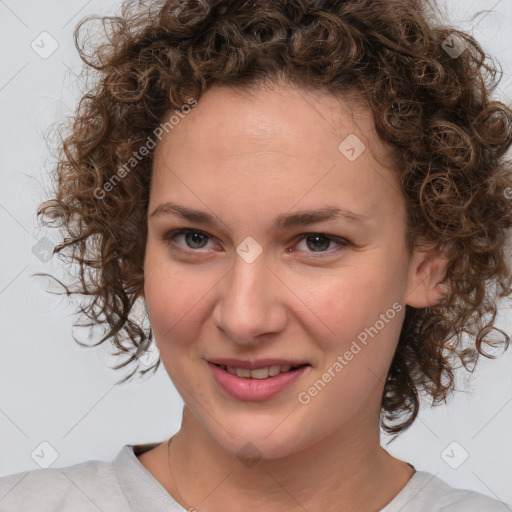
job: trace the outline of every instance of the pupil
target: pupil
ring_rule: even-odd
[[[325,237],[319,235],[315,235],[313,236],[309,236],[308,239],[308,245],[311,249],[312,248],[309,244],[309,240],[313,239],[314,241],[315,239],[315,245],[314,243],[313,247],[323,249],[327,249],[327,248],[329,244],[329,240]],[[320,243],[320,245],[317,244],[318,240],[324,240],[324,244]]]
[[[194,245],[197,243],[201,244],[201,240],[196,240],[198,239],[194,237],[199,237],[199,239],[203,238],[203,243],[205,237],[199,233],[198,233],[192,232],[194,233],[187,233],[187,243],[195,248],[197,248],[198,247]],[[204,245],[200,246],[204,248]],[[193,240],[190,239],[193,238]]]

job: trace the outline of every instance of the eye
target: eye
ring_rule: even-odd
[[[321,233],[308,233],[302,235],[296,246],[305,241],[306,252],[319,253],[329,253],[338,252],[342,248],[349,245],[349,242],[340,238]],[[338,247],[334,249],[327,250],[333,241]]]
[[[169,245],[172,243],[176,243],[175,240],[179,237],[183,236],[187,249],[183,248],[182,244],[177,244],[180,250],[187,252],[191,249],[193,253],[197,249],[201,249],[205,247],[209,237],[207,233],[201,231],[188,228],[179,228],[165,235],[164,239]]]
[[[211,237],[205,232],[189,228],[178,228],[165,235],[164,239],[168,245],[175,245],[178,250],[189,253],[202,252],[198,250],[206,248],[208,241]],[[297,246],[301,243],[305,242],[306,249],[299,249],[302,251],[312,253],[313,257],[320,257],[324,253],[332,254],[351,244],[347,240],[322,233],[307,233],[300,235],[299,241],[294,245]],[[175,241],[183,236],[184,245]],[[333,249],[328,249],[333,242],[338,246]],[[295,249],[291,250],[287,248],[287,252],[295,252]],[[313,254],[320,253],[319,256]]]

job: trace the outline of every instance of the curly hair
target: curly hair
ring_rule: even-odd
[[[438,305],[422,308],[406,307],[403,325],[381,399],[381,427],[394,436],[410,426],[418,414],[421,390],[437,405],[454,389],[455,358],[459,358],[466,370],[473,371],[480,354],[494,359],[481,345],[508,347],[509,336],[496,326],[497,300],[511,295],[511,272],[507,264],[507,233],[512,224],[512,161],[505,158],[512,141],[512,112],[509,106],[491,97],[502,76],[493,60],[470,34],[443,24],[434,1],[410,0],[197,0],[140,1],[123,3],[118,16],[91,16],[79,22],[73,39],[87,72],[95,79],[66,126],[53,176],[53,198],[41,204],[37,212],[47,226],[59,219],[67,238],[53,250],[79,266],[74,290],[63,284],[68,295],[81,294],[89,299],[78,311],[105,328],[105,335],[95,346],[108,340],[125,359],[115,370],[134,362],[137,367],[123,382],[140,369],[136,361],[152,337],[152,329],[132,316],[145,284],[143,271],[153,150],[141,150],[172,110],[178,114],[215,84],[246,90],[284,78],[290,85],[358,99],[371,110],[378,135],[388,144],[407,206],[407,248],[409,252],[427,242],[443,249],[449,257],[445,280],[446,294]],[[97,42],[85,28],[96,26],[102,36]],[[505,337],[501,342],[488,336],[495,329]],[[127,171],[126,162],[141,154],[136,160]]]

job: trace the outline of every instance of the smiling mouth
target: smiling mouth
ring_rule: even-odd
[[[304,364],[292,366],[288,365],[277,365],[255,369],[241,368],[212,363],[211,363],[232,375],[240,378],[261,380],[271,378],[284,373],[289,373],[306,366],[310,366],[308,363]]]

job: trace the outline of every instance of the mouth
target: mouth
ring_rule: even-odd
[[[238,365],[233,367],[234,361],[216,362],[208,361],[208,365],[211,369],[213,378],[219,388],[225,395],[240,401],[262,401],[270,399],[288,388],[292,389],[302,377],[308,374],[312,367],[309,363],[287,364],[270,364],[266,362],[267,366],[263,366],[263,360],[258,363],[243,361],[237,361]],[[241,368],[240,364],[246,366]],[[228,362],[232,364],[223,364]]]
[[[239,378],[263,380],[275,377],[281,374],[293,372],[299,369],[310,365],[307,363],[295,365],[275,365],[263,367],[255,369],[243,368],[221,364],[211,363],[228,373]]]

